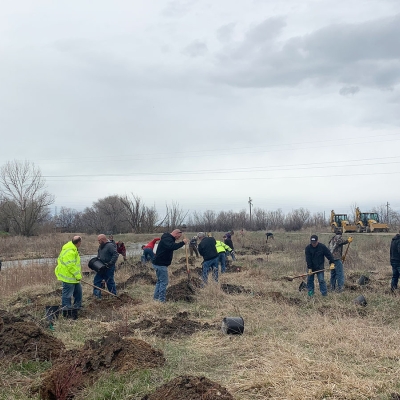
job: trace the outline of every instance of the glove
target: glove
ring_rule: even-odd
[[[105,263],[105,268],[109,269],[110,267],[108,263]]]
[[[354,238],[350,237],[347,239],[349,244],[350,243],[354,240],[352,239]]]
[[[79,274],[75,276],[75,278],[78,282],[81,281],[82,277],[80,274]]]
[[[331,263],[329,267],[330,270],[334,270],[335,268],[335,264],[333,263]]]
[[[234,250],[233,250],[229,253],[234,256],[235,254]]]
[[[308,275],[311,275],[312,273],[312,269],[308,269]]]

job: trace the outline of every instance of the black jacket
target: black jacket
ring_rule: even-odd
[[[216,249],[216,242],[215,238],[211,237],[204,237],[198,246],[198,250],[201,256],[203,257],[204,261],[207,261],[212,259],[218,257],[218,253]]]
[[[234,248],[232,240],[230,238],[226,238],[224,241],[225,244],[229,246],[233,251],[234,249]]]
[[[173,256],[173,251],[178,249],[185,245],[183,241],[176,244],[175,239],[170,233],[164,233],[161,237],[161,239],[158,245],[155,257],[153,261],[154,265],[164,266],[168,266],[171,264]]]
[[[99,246],[98,251],[98,258],[105,263],[107,263],[110,267],[115,266],[115,264],[117,260],[119,255],[117,252],[115,243],[108,241],[108,242]]]
[[[330,263],[334,262],[333,256],[329,249],[322,243],[318,243],[316,247],[314,247],[310,244],[305,248],[305,252],[307,267],[308,269],[312,269],[312,271],[316,271],[324,269],[324,256],[328,259]]]
[[[390,262],[393,263],[400,263],[400,234],[398,234],[392,238],[390,249]]]

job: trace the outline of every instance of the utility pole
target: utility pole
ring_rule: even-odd
[[[387,205],[387,222],[389,225],[389,203],[388,201],[386,207]]]
[[[250,230],[252,226],[252,200],[249,196],[249,202],[248,200],[250,211]]]

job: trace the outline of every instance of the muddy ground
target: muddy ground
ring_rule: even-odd
[[[198,331],[213,330],[219,329],[219,325],[211,325],[207,323],[203,324],[189,319],[189,314],[186,312],[181,312],[176,314],[171,320],[159,318],[155,318],[151,319],[147,318],[141,320],[127,325],[122,322],[115,332],[121,335],[126,336],[135,334],[137,330],[145,331],[148,335],[149,334],[164,338],[178,338],[191,335]]]
[[[42,382],[39,390],[41,399],[46,400],[54,400],[60,398],[67,398],[72,399],[76,393],[84,387],[93,384],[98,378],[101,373],[106,370],[118,371],[120,372],[160,367],[164,365],[165,360],[162,352],[154,349],[148,344],[143,341],[136,339],[123,339],[115,334],[111,334],[98,341],[87,341],[82,349],[71,350],[63,353],[59,361],[53,364],[52,368],[44,373],[42,377]],[[67,397],[60,397],[63,395]]]
[[[46,332],[36,324],[32,322],[16,316],[3,310],[0,310],[0,318],[3,322],[3,328],[0,332],[0,359],[4,357],[9,358],[16,362],[21,361],[37,360],[41,361],[57,359],[65,348],[62,342]]]
[[[180,301],[193,302],[195,294],[197,289],[201,287],[202,283],[200,279],[195,277],[191,277],[190,282],[186,279],[182,281],[177,284],[167,287],[166,296],[166,301]]]
[[[78,318],[85,318],[96,319],[105,322],[118,321],[123,317],[122,313],[120,309],[124,306],[129,304],[132,305],[142,304],[142,300],[132,298],[127,293],[122,293],[115,297],[107,294],[103,294],[101,300],[96,299],[92,298],[87,302],[85,303],[85,307],[79,311]]]
[[[234,398],[226,389],[217,383],[210,380],[204,377],[188,376],[180,376],[160,387],[154,392],[143,397],[142,400],[233,400]]]

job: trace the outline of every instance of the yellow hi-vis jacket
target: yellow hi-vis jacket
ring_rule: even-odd
[[[223,242],[217,240],[216,243],[216,248],[218,253],[226,252],[226,251],[230,252],[233,250],[230,247]]]
[[[63,246],[58,259],[58,263],[55,269],[55,274],[58,280],[68,283],[77,283],[82,279],[81,271],[80,258],[78,250],[76,246],[70,241]]]

